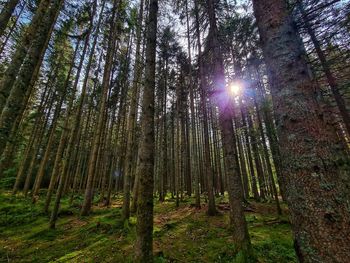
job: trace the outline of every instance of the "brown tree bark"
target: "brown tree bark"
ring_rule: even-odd
[[[213,66],[214,68],[213,81],[215,89],[214,92],[214,101],[216,102],[219,109],[219,122],[221,133],[223,148],[226,173],[228,180],[228,188],[230,208],[230,215],[231,225],[234,229],[233,233],[233,237],[237,251],[241,252],[246,260],[251,257],[251,248],[250,239],[247,226],[244,215],[244,210],[242,206],[243,196],[242,184],[239,172],[237,150],[232,120],[232,102],[227,93],[223,63],[223,59],[219,42],[216,17],[216,12],[215,1],[211,0],[206,0],[209,19],[210,29],[210,39],[213,56]]]
[[[117,23],[116,19],[118,6],[119,5],[118,0],[114,0],[113,12],[110,25],[110,29],[108,39],[108,46],[105,65],[103,78],[101,99],[99,107],[98,122],[94,131],[93,142],[91,154],[89,162],[88,175],[86,188],[84,197],[84,201],[81,212],[81,215],[88,215],[90,211],[92,203],[93,193],[93,184],[95,175],[96,167],[96,163],[101,140],[100,139],[105,119],[104,117],[109,86],[110,82],[112,66],[113,62],[113,58],[115,47],[117,28],[116,23]]]
[[[280,179],[284,194],[290,209],[295,241],[295,247],[300,262],[347,262],[350,256],[349,244],[350,240],[350,233],[348,203],[350,199],[349,159],[344,152],[334,129],[327,118],[320,111],[314,93],[315,85],[308,73],[306,60],[303,56],[303,50],[285,0],[268,0],[262,1],[254,0],[254,10],[262,42],[264,55],[267,66],[277,126],[282,164],[282,172]]]
[[[8,91],[8,96],[0,117],[0,155],[2,154],[11,131],[14,125],[13,121],[20,116],[26,105],[26,101],[30,95],[33,82],[37,75],[40,66],[52,32],[54,25],[64,1],[65,0],[55,0],[47,11],[36,33],[31,47],[28,52],[28,56],[25,60],[22,66],[15,69],[13,69],[16,73],[20,67],[21,69],[18,74],[17,79],[12,77],[14,85],[9,93]],[[2,92],[2,85],[6,85],[6,79],[8,76],[2,81],[0,87]],[[5,86],[6,92],[12,86]],[[10,71],[5,73],[11,75]]]
[[[138,188],[140,197],[137,204],[137,224],[136,229],[137,235],[135,247],[135,262],[146,263],[153,262],[153,208],[154,154],[154,145],[155,141],[154,132],[154,116],[155,84],[155,64],[156,50],[157,28],[158,4],[158,0],[150,0],[149,7],[149,12],[147,21],[146,48],[146,57],[145,80],[142,107],[141,126],[142,135],[141,135],[138,168],[137,172],[140,179]]]
[[[340,95],[338,84],[334,75],[330,67],[325,54],[322,49],[319,41],[317,37],[310,24],[308,16],[304,8],[303,4],[301,0],[297,0],[297,6],[301,14],[307,31],[315,48],[318,57],[332,92],[336,103],[338,107],[341,116],[342,116],[347,132],[348,136],[350,136],[350,115],[346,107],[345,101],[341,94]]]

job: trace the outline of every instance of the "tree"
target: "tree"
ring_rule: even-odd
[[[153,206],[154,156],[154,146],[155,144],[154,129],[155,73],[156,42],[157,34],[158,0],[150,0],[149,5],[149,12],[147,22],[146,45],[146,58],[145,79],[143,99],[142,104],[141,127],[142,132],[140,142],[140,148],[139,152],[137,173],[139,174],[139,190],[138,194],[143,198],[138,198],[137,209],[137,225],[136,229],[137,233],[137,237],[135,247],[135,261],[144,263],[153,262]]]
[[[0,121],[0,155],[2,154],[6,145],[9,136],[14,126],[14,120],[20,117],[24,110],[31,93],[33,85],[37,79],[38,72],[46,49],[51,36],[52,31],[61,8],[65,0],[55,0],[50,6],[49,10],[47,10],[42,21],[38,27],[34,40],[29,50],[26,58],[21,66],[16,79],[13,75],[20,67],[11,69],[15,72],[9,72],[5,75],[13,77],[13,85],[7,99],[1,114]],[[11,85],[6,86],[6,81],[1,83],[7,91]],[[16,56],[13,63],[16,65]]]
[[[322,115],[316,101],[313,91],[317,88],[309,75],[301,44],[290,14],[285,1],[261,1],[253,0],[254,11],[259,29],[265,59],[267,66],[277,124],[277,128],[281,153],[282,167],[280,178],[283,193],[291,211],[291,218],[293,226],[296,252],[301,262],[346,262],[349,255],[348,245],[350,240],[349,215],[345,204],[349,198],[349,162],[335,133],[326,116]]]
[[[9,21],[16,7],[19,2],[19,0],[10,0],[6,2],[0,14],[0,37],[3,36],[4,32]]]
[[[230,208],[230,215],[231,225],[234,229],[233,234],[233,239],[235,240],[237,252],[243,253],[244,257],[248,259],[251,255],[251,249],[250,240],[246,223],[242,204],[243,198],[243,192],[241,178],[238,169],[238,162],[236,142],[233,128],[232,117],[232,102],[227,95],[227,90],[225,82],[225,77],[223,65],[223,60],[219,42],[215,9],[216,11],[215,5],[213,0],[207,0],[207,10],[209,18],[210,30],[210,43],[213,54],[213,66],[214,70],[213,79],[213,84],[215,88],[214,93],[214,99],[219,109],[219,122],[223,144],[223,148],[226,172],[228,179],[228,188]]]
[[[116,36],[118,27],[116,26],[117,22],[116,19],[118,8],[122,1],[114,0],[113,4],[113,8],[108,38],[108,48],[106,56],[106,61],[104,71],[100,104],[99,109],[99,113],[98,122],[96,127],[94,131],[92,150],[89,162],[88,174],[87,185],[86,187],[84,201],[81,212],[82,215],[87,215],[90,211],[92,202],[93,194],[93,185],[95,174],[96,165],[98,154],[99,149],[101,144],[101,140],[102,132],[105,121],[105,115],[107,99],[110,81],[113,62],[113,56],[115,48]]]

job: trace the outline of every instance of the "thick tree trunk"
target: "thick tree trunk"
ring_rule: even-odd
[[[3,78],[0,83],[0,113],[3,109],[5,107],[6,101],[11,92],[12,87],[15,82],[16,78],[18,74],[18,69],[21,67],[34,38],[40,28],[40,26],[50,5],[50,0],[41,1],[33,18],[29,26],[20,41],[21,45],[19,45],[14,54],[8,68],[6,70]]]
[[[282,172],[280,179],[288,205],[290,209],[295,241],[295,247],[300,262],[348,262],[350,255],[349,245],[350,241],[350,233],[348,204],[350,200],[349,161],[341,145],[331,124],[327,122],[320,112],[314,94],[316,87],[308,73],[306,61],[303,56],[302,48],[291,16],[288,12],[286,2],[282,0],[268,0],[262,1],[254,0],[254,10],[262,41],[264,55],[267,66],[276,118],[282,164]]]

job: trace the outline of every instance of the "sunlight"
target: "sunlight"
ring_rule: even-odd
[[[232,82],[229,86],[229,88],[231,95],[236,96],[238,96],[241,92],[243,89],[243,84],[237,81],[236,82]]]

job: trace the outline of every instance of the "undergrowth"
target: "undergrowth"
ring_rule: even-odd
[[[136,218],[133,214],[128,223],[122,222],[120,205],[122,199],[114,198],[112,207],[108,208],[96,205],[88,217],[79,217],[79,208],[82,198],[78,195],[74,200],[74,204],[70,206],[68,197],[62,201],[59,220],[56,229],[50,230],[48,226],[48,216],[43,212],[43,205],[42,200],[33,205],[30,198],[18,197],[13,197],[7,192],[0,192],[0,262],[132,262],[133,246],[136,236]],[[218,215],[213,217],[207,216],[205,207],[198,210],[191,206],[193,200],[187,199],[177,209],[174,201],[169,196],[163,204],[155,200],[154,251],[156,263],[171,262],[242,262],[242,254],[237,254],[230,233],[228,213],[226,209],[222,209]],[[272,213],[274,204],[266,203],[262,204],[252,203],[253,211],[246,213],[254,254],[259,263],[291,263],[296,261],[292,240],[291,229],[287,217],[277,217]],[[227,205],[227,200],[222,198],[217,200],[221,207]]]

